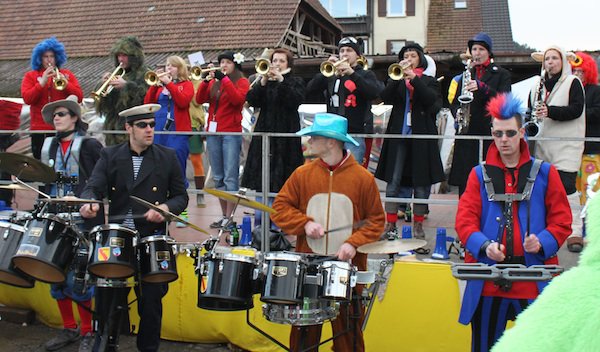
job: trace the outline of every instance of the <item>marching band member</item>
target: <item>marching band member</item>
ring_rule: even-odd
[[[62,68],[67,60],[67,55],[63,43],[59,42],[55,37],[51,37],[40,42],[34,47],[31,57],[31,64],[32,70],[26,73],[23,79],[21,87],[21,94],[25,103],[30,105],[30,128],[32,131],[47,130],[53,130],[52,124],[45,123],[42,117],[41,111],[43,106],[48,103],[54,101],[64,99],[71,95],[75,95],[78,101],[82,102],[83,94],[81,88],[74,74],[70,71]],[[33,155],[36,159],[40,159],[41,149],[45,138],[50,134],[31,134],[31,146]],[[63,86],[60,86],[54,82],[59,78],[63,80]],[[57,68],[59,73],[57,77]]]
[[[70,177],[77,177],[76,183],[72,184],[68,190],[76,196],[80,195],[99,157],[102,146],[98,140],[85,136],[88,125],[81,120],[81,111],[77,96],[72,95],[65,99],[46,104],[41,111],[44,121],[53,126],[57,133],[55,137],[46,137],[41,152],[41,160],[58,172]],[[93,286],[83,290],[74,289],[74,271],[70,269],[66,283],[51,285],[51,295],[57,302],[63,325],[63,329],[58,336],[53,338],[45,344],[46,350],[53,351],[58,350],[81,338],[79,352],[91,351],[93,338],[91,302],[94,292]],[[83,230],[88,230],[92,227],[103,223],[104,219],[103,214],[85,222]],[[62,197],[68,194],[58,194],[56,184],[47,185],[46,192],[54,196]],[[73,313],[72,304],[76,301],[81,323],[79,329]]]
[[[157,211],[132,202],[129,195],[134,195],[157,205],[160,209],[176,214],[182,213],[188,203],[188,198],[181,169],[174,150],[154,143],[155,112],[162,107],[157,104],[146,104],[123,111],[118,115],[126,120],[125,128],[130,140],[104,149],[81,196],[88,199],[109,199],[109,217],[124,218],[123,225],[137,231],[141,237],[164,233],[166,219]],[[140,317],[140,324],[137,339],[137,348],[141,351],[158,351],[160,340],[162,309],[162,299],[168,290],[168,284],[143,282],[134,288],[138,299],[138,310]],[[104,332],[103,322],[107,322],[115,312],[108,311],[114,301],[122,307],[127,307],[127,296],[129,288],[98,288],[96,297],[97,309],[101,317],[96,340],[97,345]],[[100,209],[98,204],[85,204],[79,210],[84,219],[95,217]],[[128,313],[126,308],[122,314]]]
[[[474,67],[471,71],[471,81],[463,86],[462,75],[455,77],[449,88],[448,99],[455,117],[460,104],[456,98],[461,94],[461,87],[465,90],[473,93],[473,100],[470,104],[470,121],[468,127],[467,135],[489,136],[489,118],[486,114],[485,107],[490,98],[501,92],[511,92],[510,73],[493,62],[492,41],[490,36],[483,32],[477,34],[467,43]],[[459,187],[459,196],[463,194],[470,170],[479,163],[479,140],[455,140],[452,164],[448,183]],[[484,141],[483,155],[485,155],[491,141]]]
[[[371,112],[371,101],[378,97],[384,87],[383,83],[379,81],[372,71],[364,70],[362,65],[357,62],[362,52],[360,45],[357,39],[353,37],[344,37],[338,42],[339,58],[332,55],[329,59],[335,66],[335,74],[328,78],[322,73],[317,73],[307,85],[307,94],[323,94],[327,100],[327,112],[338,114],[348,119],[348,133],[373,133],[373,116]],[[348,143],[344,146],[349,149],[359,164],[363,163],[366,147],[364,138],[357,137],[358,146]]]
[[[585,97],[586,137],[600,137],[600,88],[597,83],[598,81],[598,70],[595,59],[586,53],[581,52],[577,52],[578,61],[571,61],[572,72],[581,80],[584,87]],[[581,195],[581,204],[585,204],[587,199],[586,188],[587,190],[587,180],[589,175],[600,172],[600,142],[590,142],[586,141],[585,143],[581,166],[577,178],[577,188]]]
[[[390,80],[381,94],[382,101],[393,106],[386,133],[391,134],[437,134],[436,119],[437,112],[442,106],[439,84],[435,78],[423,74],[428,66],[422,47],[418,44],[409,44],[402,48],[399,54],[400,66],[405,67],[402,80]],[[384,139],[375,177],[387,182],[386,191],[386,197],[399,197],[401,193],[401,185],[410,186],[414,189],[415,198],[428,199],[430,194],[431,185],[444,180],[444,175],[437,140],[413,139]],[[397,236],[396,224],[398,217],[399,204],[387,202],[385,206],[386,214],[386,233],[393,237]],[[427,210],[427,204],[414,204],[414,238],[424,239],[423,221]],[[407,175],[408,181],[402,184],[403,175]]]
[[[211,71],[208,75],[209,81],[202,82],[195,97],[197,104],[209,102],[208,132],[242,132],[242,109],[250,84],[243,74],[241,67],[244,58],[242,54],[226,51],[218,56],[219,65],[221,70]],[[235,191],[239,190],[239,161],[242,139],[241,135],[208,135],[207,140],[207,147],[215,188],[220,190]],[[220,199],[222,217],[210,225],[213,228],[225,226],[233,210],[234,204]]]
[[[121,66],[124,70],[125,74],[115,77],[109,82],[109,86],[115,88],[105,97],[99,98],[96,102],[96,110],[98,114],[105,116],[104,130],[114,131],[115,130],[123,130],[125,123],[125,119],[119,116],[119,112],[134,106],[142,104],[144,99],[147,87],[144,81],[144,76],[147,70],[144,62],[145,58],[142,45],[136,37],[131,36],[127,36],[120,39],[116,42],[111,50],[110,56],[114,58],[115,67]],[[128,140],[127,134],[107,134],[105,140],[107,145],[114,145]],[[110,73],[106,73],[103,78],[104,82],[110,75]]]
[[[300,120],[297,107],[304,101],[305,86],[301,78],[294,76],[289,72],[293,65],[293,55],[288,49],[278,48],[273,51],[270,57],[271,64],[269,72],[263,76],[259,84],[254,86],[248,93],[246,99],[250,106],[261,109],[254,131],[259,132],[269,132],[292,133],[300,130]],[[269,172],[270,192],[279,192],[284,183],[294,170],[304,163],[300,138],[275,137],[270,139],[270,168]],[[241,183],[243,187],[259,191],[262,191],[262,137],[253,137],[250,144]],[[257,222],[261,213],[256,212]]]
[[[557,46],[551,46],[543,52],[533,53],[532,57],[541,61],[545,72],[543,86],[540,86],[540,78],[535,83],[531,90],[529,105],[536,110],[535,115],[543,120],[539,137],[585,137],[585,100],[583,87],[580,80],[576,76],[571,74],[571,68],[565,52]],[[573,219],[571,236],[567,240],[567,246],[570,252],[580,252],[584,245],[582,236],[583,224],[580,216],[581,210],[580,198],[576,188],[576,181],[577,173],[580,167],[584,148],[584,141],[541,141],[536,141],[534,156],[551,163],[557,168],[570,205]],[[536,104],[538,87],[541,87],[541,104]]]
[[[467,250],[464,262],[471,263],[478,262],[492,265],[497,263],[533,265],[558,264],[557,252],[570,233],[571,216],[568,201],[557,170],[550,163],[531,157],[524,136],[522,103],[509,93],[498,95],[490,100],[487,110],[492,117],[491,132],[495,142],[488,149],[485,163],[473,168],[470,174],[465,191],[459,201],[456,219],[456,232]],[[478,280],[469,280],[464,295],[459,322],[466,325],[471,323],[472,333],[472,351],[488,351],[504,331],[508,320],[512,320],[534,299],[541,293],[547,282],[497,282]],[[514,194],[514,201],[508,200],[505,194]],[[488,177],[492,181],[484,182]]]
[[[158,70],[157,75],[161,84],[149,87],[144,100],[144,104],[157,103],[161,105],[161,109],[155,113],[156,129],[160,131],[175,131],[179,132],[192,130],[189,109],[190,104],[194,96],[194,88],[192,83],[189,79],[189,75],[186,63],[180,56],[169,56],[165,67],[166,71]],[[189,135],[163,134],[155,135],[155,143],[161,145],[172,148],[176,151],[177,157],[181,167],[183,176],[186,174],[187,161],[189,154]],[[187,209],[182,214],[182,219],[188,220]],[[184,227],[184,224],[177,222],[177,227]],[[188,185],[187,179],[185,179],[186,189]]]
[[[335,212],[349,205],[352,210],[352,220],[355,224],[363,220],[364,225],[354,230],[337,251],[336,256],[341,261],[350,261],[361,270],[366,270],[367,255],[355,251],[359,246],[378,240],[384,226],[384,215],[377,186],[373,176],[359,164],[345,148],[344,143],[359,144],[347,132],[347,121],[343,116],[327,113],[318,113],[311,126],[297,132],[297,134],[310,136],[309,143],[311,151],[319,158],[296,169],[284,184],[273,204],[276,213],[271,214],[272,219],[285,233],[297,236],[296,248],[297,252],[312,253],[308,238],[328,241],[332,233],[325,236],[326,225],[315,222],[313,218],[307,215],[308,204],[321,203],[323,199],[332,199],[336,204],[322,204],[323,208],[330,206],[332,210],[331,219],[337,218]],[[351,304],[342,304],[337,318],[331,322],[334,336],[333,345],[334,351],[364,351],[364,343],[361,327],[364,316],[362,307],[355,294]],[[317,345],[320,340],[322,324],[306,327],[293,326],[290,338],[290,351],[305,351],[307,347]],[[351,331],[342,334],[349,326]],[[362,287],[357,287],[360,295]],[[350,310],[350,321],[347,320]],[[309,349],[316,351],[318,347]]]
[[[202,155],[205,151],[204,144],[205,137],[201,135],[192,135],[189,139],[189,158],[192,164],[194,171],[194,176],[195,186],[197,190],[201,190],[204,188],[205,180],[205,174]],[[193,97],[190,103],[189,110],[191,121],[192,130],[203,132],[205,124],[205,117],[206,113],[202,104],[198,104]],[[206,207],[203,194],[199,193],[196,196],[196,206],[202,208]],[[194,87],[194,98],[197,93],[199,87],[202,82],[198,80],[191,80]]]

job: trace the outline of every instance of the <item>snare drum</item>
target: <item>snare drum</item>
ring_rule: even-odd
[[[320,268],[320,272],[322,276],[323,289],[322,292],[322,297],[327,299],[347,301],[351,299],[352,289],[356,283],[356,270],[350,263],[339,261],[324,261]]]
[[[214,253],[201,258],[199,277],[198,298],[198,307],[210,310],[227,311],[246,310],[253,307],[253,296],[255,285],[254,283],[258,275],[257,263],[255,250],[242,251],[244,252],[220,253]]]
[[[301,303],[303,299],[303,294],[302,290],[307,266],[303,255],[284,252],[272,252],[265,254],[265,262],[267,265],[267,270],[265,277],[264,289],[262,294],[261,301],[278,304],[294,304]]]
[[[339,313],[339,302],[327,300],[308,298],[304,298],[303,303],[298,305],[286,305],[272,304],[268,303],[263,305],[263,314],[267,320],[276,323],[298,326],[320,325],[327,321],[335,319]]]
[[[20,241],[25,230],[25,227],[5,222],[0,222],[0,282],[19,287],[28,288],[32,288],[34,285],[34,280],[17,270],[12,263],[12,257],[16,252]]]
[[[175,240],[168,236],[148,236],[140,239],[138,247],[139,252],[141,279],[145,282],[152,283],[168,283],[178,279],[175,254],[176,254]]]
[[[76,240],[76,235],[69,225],[68,221],[51,214],[43,214],[28,222],[25,227],[25,231],[15,255],[14,255],[11,262],[20,270],[37,280],[49,283],[60,283],[66,280],[66,272],[73,259],[74,253],[74,247]]]
[[[136,270],[136,255],[137,231],[115,224],[105,224],[94,227],[90,233],[91,238],[94,242],[92,252],[91,261],[88,267],[88,271],[92,274],[98,277],[113,279],[121,279],[133,276]]]

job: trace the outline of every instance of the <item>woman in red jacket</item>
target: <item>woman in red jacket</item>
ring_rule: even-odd
[[[157,103],[161,105],[161,109],[155,113],[155,120],[156,124],[155,129],[159,133],[155,134],[154,143],[169,147],[175,149],[184,177],[186,173],[187,160],[189,153],[189,135],[179,134],[160,134],[161,131],[192,132],[191,119],[189,113],[189,107],[194,95],[194,90],[192,82],[188,79],[189,73],[185,62],[180,56],[171,56],[167,58],[165,70],[157,70],[159,80],[159,84],[152,86],[148,89],[144,99],[144,104],[153,103]]]
[[[218,56],[220,70],[212,72],[207,77],[208,81],[202,81],[196,96],[196,102],[200,104],[209,102],[209,110],[207,132],[242,132],[242,110],[249,87],[249,83],[241,71],[241,64],[244,60],[243,54],[227,51]],[[231,191],[237,191],[239,187],[239,161],[242,139],[240,135],[220,135],[207,135],[207,147],[212,175],[216,189]],[[221,199],[222,218],[214,222],[210,227],[217,228],[227,224],[227,218],[231,215],[234,205]]]

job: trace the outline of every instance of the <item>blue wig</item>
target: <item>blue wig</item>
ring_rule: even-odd
[[[66,63],[67,59],[67,55],[63,44],[56,39],[55,37],[51,37],[42,41],[36,45],[33,49],[31,57],[31,66],[33,70],[39,70],[42,66],[42,55],[47,51],[53,51],[55,56],[56,65],[59,69]]]
[[[511,93],[502,93],[504,94],[499,94],[492,98],[487,104],[486,108],[490,116],[494,118],[505,120],[509,119],[513,117],[521,120],[524,115],[525,109],[522,101],[515,96]]]

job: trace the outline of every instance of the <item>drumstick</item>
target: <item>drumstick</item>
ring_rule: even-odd
[[[130,215],[132,216],[125,215],[121,215],[109,216],[109,223],[112,221],[119,221],[129,219],[140,219],[145,218],[145,215],[143,214],[139,214],[135,215]]]
[[[339,227],[333,229],[327,230],[329,231],[324,231],[325,234],[329,234],[330,233],[344,230],[349,229],[355,229],[361,227],[364,223],[368,222],[365,220],[361,220],[357,222],[357,223]]]

